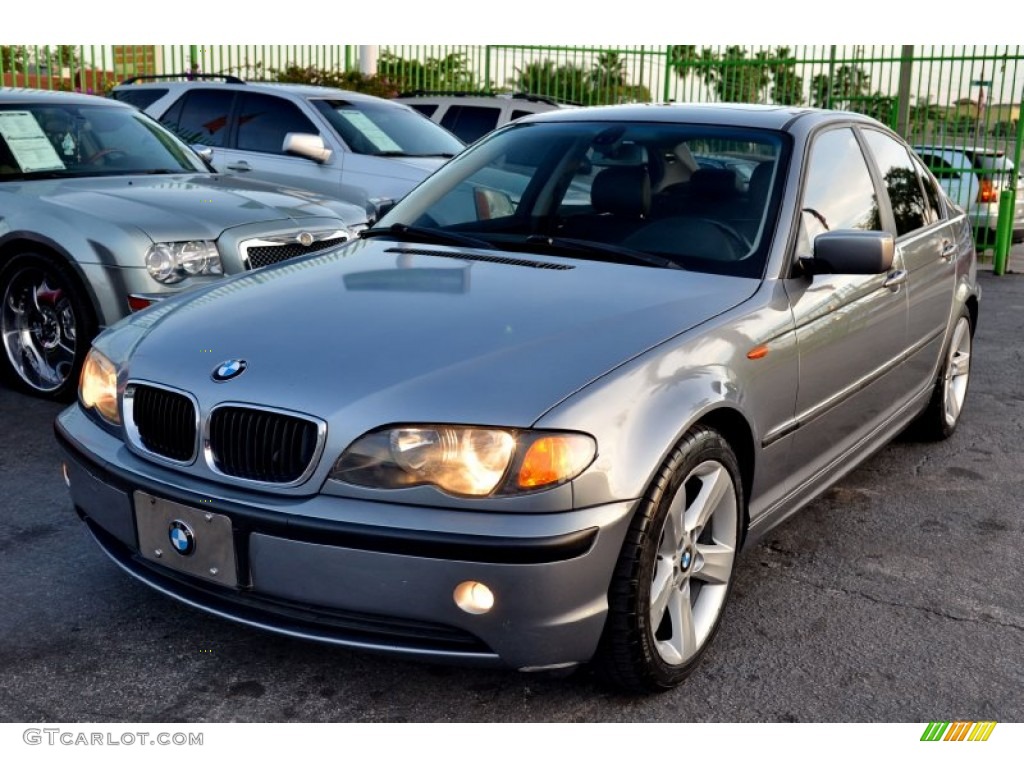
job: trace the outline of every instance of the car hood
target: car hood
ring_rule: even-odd
[[[458,249],[374,240],[251,273],[160,304],[123,322],[103,336],[99,345],[117,359],[133,347],[127,375],[188,390],[206,404],[227,401],[258,403],[305,412],[362,429],[406,420],[528,426],[555,404],[619,364],[743,301],[757,289],[758,280],[588,261],[476,252],[477,260],[462,260]],[[214,369],[229,358],[246,360],[246,372],[229,382],[216,383],[211,378]]]
[[[187,239],[215,239],[224,231],[233,227],[260,221],[297,221],[311,217],[338,219],[337,209],[312,196],[283,192],[274,187],[233,177],[210,174],[175,175],[99,177],[32,182],[34,192],[40,200],[90,216],[105,219],[121,225],[137,227],[157,242]]]

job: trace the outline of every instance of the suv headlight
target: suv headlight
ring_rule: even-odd
[[[117,381],[117,369],[110,360],[96,349],[92,348],[87,356],[82,369],[79,386],[79,399],[84,409],[94,411],[109,424],[120,425],[121,419],[118,402]]]
[[[184,242],[154,243],[147,251],[145,261],[148,272],[157,281],[166,284],[171,284],[179,282],[190,276],[203,275],[219,275],[224,273],[218,252],[214,243],[210,241],[188,241]]]
[[[595,458],[597,450],[595,439],[581,434],[439,425],[411,425],[378,430],[360,437],[341,455],[331,472],[330,478],[354,485],[383,489],[395,489],[432,484],[445,492],[466,496],[508,495],[545,489],[568,481],[579,475]]]

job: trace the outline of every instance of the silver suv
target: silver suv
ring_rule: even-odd
[[[993,243],[997,225],[1000,194],[1013,183],[1015,176],[1013,163],[999,149],[970,146],[931,145],[920,145],[913,147],[923,162],[928,166],[952,201],[967,212],[979,241],[983,243]],[[1024,187],[1019,179],[1012,228],[1012,242],[1024,242]]]
[[[189,143],[212,149],[210,160],[217,170],[307,189],[360,205],[372,216],[403,196],[430,173],[464,148],[462,142],[406,106],[369,95],[331,88],[293,84],[247,82],[235,77],[223,77],[218,81],[184,79],[186,74],[129,79],[112,91],[113,98],[133,104],[160,121]]]
[[[497,94],[474,93],[457,91],[421,91],[402,93],[396,100],[407,104],[454,134],[469,145],[498,127],[527,115],[558,109],[569,105],[559,103],[542,96],[525,93]]]
[[[0,375],[25,392],[56,399],[72,397],[91,338],[99,331],[135,309],[210,281],[344,242],[366,226],[366,213],[358,207],[305,192],[213,173],[196,154],[163,127],[131,107],[95,96],[20,89],[0,89]]]

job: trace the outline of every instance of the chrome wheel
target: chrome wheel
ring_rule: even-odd
[[[705,461],[691,471],[672,498],[660,535],[650,592],[649,625],[654,629],[655,649],[666,664],[679,665],[689,662],[709,639],[725,604],[736,552],[737,536],[737,515],[735,486],[728,470],[718,461]]]
[[[0,276],[0,332],[3,345],[4,368],[14,384],[30,393],[53,398],[65,398],[74,391],[79,368],[86,348],[91,339],[93,327],[87,317],[73,283],[64,270],[49,259],[40,255],[26,254],[14,258],[5,265]]]
[[[965,400],[969,380],[972,344],[970,324],[966,317],[960,317],[954,329],[943,373],[942,392],[943,412],[946,425],[950,429],[957,424]]]

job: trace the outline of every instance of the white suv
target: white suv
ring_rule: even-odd
[[[496,128],[524,116],[570,106],[543,97],[525,93],[491,94],[445,91],[416,91],[402,94],[394,100],[408,105],[448,130],[469,145]]]
[[[134,105],[164,124],[189,143],[211,149],[210,161],[218,171],[305,189],[363,206],[371,216],[399,198],[463,148],[463,143],[409,107],[370,95],[331,88],[295,84],[247,82],[232,76],[218,77],[218,81],[184,79],[188,75],[167,75],[129,79],[114,89],[111,96]]]
[[[1003,151],[991,148],[964,146],[918,145],[913,148],[936,177],[951,200],[968,213],[979,241],[986,243],[993,242],[998,219],[1000,193],[1015,181],[1014,167]],[[1024,187],[1019,179],[1011,238],[1015,243],[1024,241]]]

